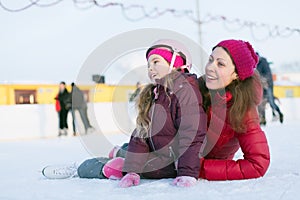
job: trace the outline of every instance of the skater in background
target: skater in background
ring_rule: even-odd
[[[80,117],[84,125],[85,130],[85,134],[90,133],[94,131],[94,129],[91,125],[88,116],[87,111],[88,107],[83,92],[72,82],[71,84],[72,88],[71,92],[72,100],[72,108],[71,113],[72,111],[73,125],[73,135],[75,136],[77,131],[76,126],[77,128],[78,123],[76,123],[77,119],[76,118],[75,112],[78,111],[80,115]]]
[[[266,137],[260,126],[259,117],[257,109],[262,97],[262,88],[259,74],[255,69],[259,59],[252,47],[250,43],[240,40],[224,40],[217,44],[213,49],[205,69],[205,76],[199,77],[199,87],[203,96],[204,106],[208,116],[208,122],[209,126],[207,132],[205,148],[201,149],[201,163],[200,178],[211,180],[234,180],[256,178],[263,176],[267,171],[270,161],[270,156],[269,149]],[[234,161],[234,156],[240,147],[244,157]]]
[[[61,81],[59,85],[59,92],[55,99],[59,102],[59,132],[58,136],[63,136],[63,135],[67,136],[68,132],[68,126],[67,119],[68,113],[71,108],[71,98],[70,94],[67,89],[64,81]]]
[[[259,57],[259,62],[257,68],[259,72],[262,79],[263,85],[263,93],[264,99],[260,105],[259,104],[260,122],[262,125],[266,125],[266,119],[265,112],[266,104],[269,103],[272,109],[273,118],[275,118],[278,114],[280,123],[283,123],[283,114],[280,109],[278,105],[275,103],[275,99],[273,89],[274,85],[273,84],[273,78],[271,69],[269,63],[266,58],[265,58],[261,56],[257,53]],[[275,111],[276,112],[278,113],[276,115]]]
[[[206,131],[207,118],[202,107],[202,98],[199,89],[196,75],[190,74],[191,62],[190,54],[182,44],[173,40],[160,40],[147,50],[146,56],[148,63],[148,73],[149,77],[154,83],[146,85],[141,92],[138,98],[138,109],[137,126],[132,135],[129,144],[123,145],[122,149],[115,154],[111,152],[108,158],[93,158],[85,161],[77,168],[71,167],[63,172],[69,172],[75,169],[80,178],[106,178],[121,179],[119,183],[119,187],[128,187],[139,184],[141,178],[157,179],[164,178],[175,178],[173,184],[177,186],[183,186],[187,187],[196,184],[200,169],[199,151],[203,142]],[[59,169],[50,166],[43,169],[44,176],[52,178],[60,177]],[[118,157],[112,158],[117,155],[122,157]]]
[[[129,100],[130,102],[135,101],[140,93],[140,92],[142,88],[142,86],[140,82],[137,82],[136,85],[136,89],[132,95],[131,95]]]

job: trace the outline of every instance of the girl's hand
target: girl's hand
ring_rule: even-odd
[[[187,176],[178,176],[180,177],[176,177],[173,182],[173,185],[181,187],[190,187],[195,185],[197,181],[197,179],[193,177]]]
[[[120,180],[119,185],[119,187],[125,188],[138,185],[140,182],[140,176],[138,174],[131,172],[132,173],[128,173]]]

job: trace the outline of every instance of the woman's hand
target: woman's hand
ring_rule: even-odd
[[[189,176],[178,176],[180,177],[176,177],[173,182],[173,185],[181,187],[190,187],[195,185],[197,181],[197,179],[193,177]]]
[[[140,182],[140,176],[138,174],[131,172],[132,173],[128,173],[120,180],[119,185],[120,187],[125,188],[138,185]]]

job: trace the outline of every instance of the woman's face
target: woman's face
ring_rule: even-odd
[[[65,89],[65,85],[64,84],[61,84],[59,85],[59,89],[62,93]]]
[[[208,89],[210,89],[214,90],[224,88],[227,86],[234,80],[238,77],[235,71],[235,67],[230,57],[226,51],[221,47],[216,47],[210,55],[208,63],[206,64],[205,71],[206,85]]]
[[[169,74],[169,70],[170,66],[168,62],[162,57],[160,55],[154,54],[148,58],[148,74],[149,78],[153,81],[156,79],[160,79],[164,77],[165,75]]]

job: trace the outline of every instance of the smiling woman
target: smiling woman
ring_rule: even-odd
[[[207,113],[209,121],[209,127],[207,132],[205,148],[201,152],[202,156],[201,163],[200,177],[209,180],[231,180],[255,178],[263,176],[267,171],[270,161],[270,156],[269,149],[266,137],[260,127],[257,107],[261,100],[262,94],[262,89],[259,76],[255,69],[258,61],[258,58],[250,43],[240,40],[225,40],[217,44],[213,49],[205,69],[206,75],[199,78],[199,84],[202,95],[203,95],[204,107]],[[235,154],[240,147],[244,155],[244,159],[232,160]]]
[[[209,89],[219,89],[224,88],[228,85],[234,80],[238,78],[237,74],[235,71],[235,67],[231,59],[229,54],[220,47],[216,47],[214,51],[212,53],[209,58],[209,60],[206,66],[206,84]]]

